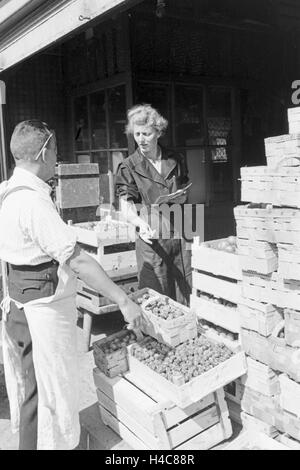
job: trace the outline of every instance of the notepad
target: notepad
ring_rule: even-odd
[[[183,188],[180,189],[175,192],[169,194],[163,195],[161,195],[156,199],[155,204],[159,204],[172,202],[172,201],[185,194],[187,190],[191,187],[192,183],[189,183],[188,185]]]

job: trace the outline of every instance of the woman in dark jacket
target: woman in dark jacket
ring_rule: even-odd
[[[184,239],[175,235],[174,225],[169,221],[170,217],[162,217],[161,212],[159,218],[170,229],[164,237],[160,226],[160,230],[157,223],[153,224],[153,214],[159,214],[161,206],[157,205],[159,196],[163,198],[184,186],[188,181],[187,170],[183,156],[177,153],[164,150],[158,143],[159,138],[165,130],[168,123],[157,111],[149,105],[136,105],[127,112],[128,121],[126,131],[127,135],[132,134],[137,145],[137,150],[120,164],[116,179],[116,192],[120,199],[121,210],[127,220],[135,225],[139,230],[139,235],[136,241],[136,250],[140,288],[149,287],[184,304],[188,304],[189,300],[191,281],[191,273],[190,252]],[[181,204],[186,201],[186,194],[172,200],[172,204]],[[142,209],[139,216],[135,204],[142,204]]]

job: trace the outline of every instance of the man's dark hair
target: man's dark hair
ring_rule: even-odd
[[[39,120],[27,120],[21,122],[17,124],[14,130],[11,138],[10,147],[13,156],[15,160],[25,160],[29,161],[34,159],[48,138],[51,132],[49,129],[47,124]],[[48,142],[47,146],[50,144]]]

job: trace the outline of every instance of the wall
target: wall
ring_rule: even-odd
[[[29,119],[39,119],[45,122],[52,128],[56,130],[58,143],[58,151],[63,160],[73,159],[69,144],[69,130],[70,124],[69,117],[67,113],[67,102],[65,99],[64,84],[61,63],[61,58],[58,52],[52,50],[50,54],[43,53],[36,56],[15,67],[6,73],[1,74],[1,79],[6,82],[7,90],[7,102],[5,110],[7,139],[8,143],[14,127],[18,122]],[[10,167],[12,163],[12,158],[10,155]]]

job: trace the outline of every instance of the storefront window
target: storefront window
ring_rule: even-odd
[[[119,164],[127,154],[127,138],[125,134],[126,114],[126,98],[125,85],[104,89],[85,96],[77,97],[74,100],[75,134],[75,148],[76,160],[81,163],[90,161],[99,164],[99,169],[100,173],[107,173],[109,169],[113,171],[117,168]]]
[[[105,91],[99,91],[99,92],[91,94],[89,98],[90,102],[91,118],[91,129],[92,145],[92,149],[98,149],[107,147],[107,136],[106,123],[105,100]]]
[[[204,132],[203,109],[203,91],[202,87],[194,88],[182,85],[177,85],[175,88],[175,135],[176,145],[184,147],[204,145],[205,132]]]
[[[211,197],[212,201],[219,201],[232,200],[233,195],[232,166],[231,158],[232,138],[231,103],[231,92],[230,88],[214,87],[209,87],[207,99],[208,109],[207,122],[209,150],[212,164],[211,173],[211,186],[212,190]]]
[[[110,148],[127,148],[127,138],[125,134],[126,116],[126,100],[125,87],[123,86],[108,89],[109,122]]]
[[[74,128],[75,144],[75,150],[89,150],[90,146],[89,132],[88,117],[88,107],[87,96],[84,96],[75,98],[74,103],[74,112],[75,124]]]

